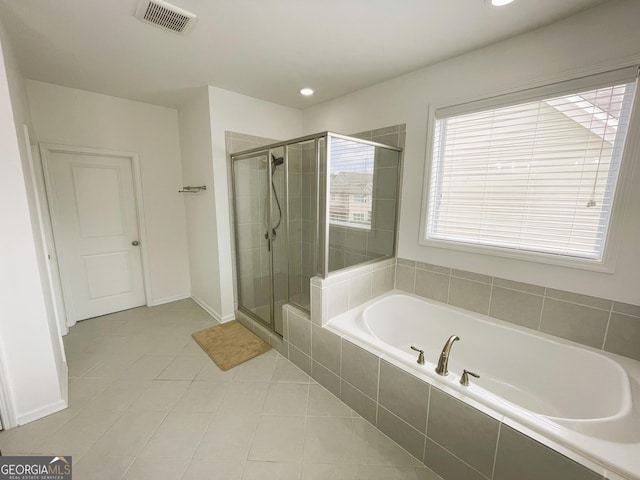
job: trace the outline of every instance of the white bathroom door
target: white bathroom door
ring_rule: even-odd
[[[83,151],[79,149],[54,149],[44,145],[43,160],[56,249],[66,312],[71,322],[132,308],[146,304],[138,230],[138,222],[132,171],[132,159],[119,155],[97,154],[93,151]]]

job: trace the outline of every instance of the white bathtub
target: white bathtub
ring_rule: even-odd
[[[461,400],[514,427],[611,479],[624,478],[640,479],[640,363],[484,316],[404,293],[392,292],[331,320],[327,327],[375,352],[384,358]],[[449,375],[445,377],[435,374],[435,367],[444,344],[451,335],[458,335],[461,340],[453,344],[449,361]],[[481,378],[470,377],[470,387],[461,386],[459,382],[463,369],[478,373]],[[410,349],[411,344],[424,350],[426,365],[416,364],[417,353]]]

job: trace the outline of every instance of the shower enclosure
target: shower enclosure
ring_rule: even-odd
[[[279,334],[283,334],[282,305],[289,303],[308,311],[310,303],[310,279],[314,276],[324,277],[330,272],[378,259],[395,255],[400,176],[400,159],[401,149],[330,132],[325,132],[231,154],[235,228],[238,308]]]

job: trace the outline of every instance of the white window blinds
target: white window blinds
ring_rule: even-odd
[[[330,185],[329,220],[331,224],[358,228],[371,229],[373,177],[374,173],[375,147],[340,138],[333,137],[331,141],[330,154]]]
[[[532,95],[529,100],[489,109],[483,101],[482,109],[470,108],[468,113],[436,112],[425,238],[597,260],[602,259],[635,85],[634,81],[626,79],[591,88],[542,97]]]

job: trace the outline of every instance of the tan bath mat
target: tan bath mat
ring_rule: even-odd
[[[271,346],[263,341],[236,320],[235,320],[191,334],[194,339],[216,364],[221,370],[225,371],[246,361],[271,349]]]

